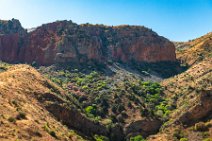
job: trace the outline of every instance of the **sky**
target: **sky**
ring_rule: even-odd
[[[124,24],[131,25],[143,25],[150,28],[156,32],[160,35],[165,37],[173,41],[185,41],[196,38],[205,34],[212,31],[212,0],[0,0],[0,19],[5,20],[13,19],[11,18],[19,19],[22,24],[23,28],[30,28],[40,26],[40,25],[58,20],[71,20],[74,22],[79,24],[84,23],[98,24],[113,25],[120,25]]]

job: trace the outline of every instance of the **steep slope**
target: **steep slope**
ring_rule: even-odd
[[[91,62],[106,63],[111,60],[116,61],[129,62],[133,61],[140,62],[149,62],[172,61],[176,61],[175,48],[173,44],[168,40],[158,35],[151,30],[142,26],[127,26],[129,25],[111,27],[102,25],[92,25],[88,24],[78,25],[69,21],[59,21],[43,25],[28,33],[22,32],[24,31],[20,24],[17,20],[10,21],[0,21],[0,59],[7,62],[25,62],[30,63],[35,62],[40,65],[48,65],[56,63],[67,62],[87,63]]]
[[[112,134],[114,134],[110,136],[116,136],[118,137],[117,141],[124,137],[128,138],[137,134],[140,134],[145,137],[152,134],[156,133],[160,127],[162,123],[164,118],[167,118],[163,112],[160,115],[156,114],[158,110],[156,107],[162,103],[166,104],[163,94],[162,89],[158,83],[148,82],[142,81],[139,75],[136,75],[129,72],[120,68],[117,64],[115,68],[111,66],[111,69],[113,69],[114,73],[108,74],[103,73],[108,70],[99,70],[94,68],[84,67],[81,69],[77,69],[72,66],[72,68],[59,68],[58,66],[42,67],[39,68],[39,71],[63,88],[68,93],[73,96],[75,103],[87,117],[91,119],[99,122],[110,129]]]
[[[212,48],[212,34],[209,33],[201,37],[187,42],[176,42],[175,44],[177,51],[177,57],[182,63],[186,64],[191,67],[187,71],[173,77],[165,80],[160,83],[164,86],[164,90],[165,96],[169,102],[174,108],[171,112],[168,120],[163,126],[158,134],[149,138],[150,141],[158,141],[156,140],[167,141],[183,140],[192,141],[208,141],[212,140],[212,77],[212,60],[211,56]]]
[[[1,140],[16,140],[14,139],[27,140],[82,140],[84,139],[69,129],[74,129],[87,136],[92,139],[104,136],[114,141],[120,141],[137,134],[142,134],[144,137],[157,132],[161,124],[159,117],[153,115],[147,110],[157,110],[150,107],[144,112],[142,116],[138,108],[142,106],[140,102],[144,97],[141,99],[136,98],[135,103],[132,103],[131,107],[132,109],[127,114],[123,112],[127,106],[125,102],[123,101],[124,106],[120,107],[117,100],[124,100],[128,97],[124,96],[113,100],[117,101],[115,105],[114,104],[115,111],[112,112],[110,108],[106,109],[111,114],[117,114],[118,116],[113,119],[105,113],[94,112],[93,108],[96,100],[100,95],[96,97],[88,97],[87,103],[83,102],[82,105],[87,107],[82,108],[76,97],[83,93],[88,95],[87,91],[81,92],[72,91],[71,93],[65,91],[50,81],[44,78],[32,67],[25,65],[21,65],[9,66],[5,64],[1,65],[3,72],[0,73],[0,77],[1,111],[0,109],[1,117],[1,124],[0,129],[2,133],[0,137]],[[159,93],[160,89],[159,85],[152,83],[145,83],[134,87],[138,89],[152,89],[150,93],[153,95],[157,95],[154,89],[158,88],[157,92]],[[99,108],[105,110],[104,107],[108,105],[110,101],[109,101],[103,97],[99,100],[103,102]],[[105,98],[113,96],[119,97],[120,92],[116,90],[112,94],[106,93]],[[152,97],[146,97],[146,104],[157,105],[160,103],[152,101],[148,101]],[[124,85],[120,80],[116,85]],[[103,92],[104,90],[98,86],[100,89],[96,91]],[[95,83],[89,82],[94,86],[91,90],[95,88]],[[137,114],[130,115],[134,110]],[[133,90],[129,89],[133,97]],[[103,114],[103,118],[96,116]],[[124,119],[125,115],[130,118]],[[161,97],[161,102],[165,101]],[[74,85],[68,84],[69,87]],[[134,118],[134,120],[132,116],[138,116]]]
[[[179,140],[182,138],[186,138],[187,140],[198,141],[205,139],[212,138],[212,60],[208,59],[198,63],[185,72],[172,78],[163,81],[162,84],[165,89],[164,93],[165,93],[168,100],[175,108],[171,113],[169,117],[169,121],[163,127],[160,134],[149,139],[152,140],[156,140],[160,139],[165,141],[166,140]]]
[[[167,80],[163,81],[162,83],[165,87],[165,92],[169,98],[170,98],[174,101],[171,101],[176,104],[177,109],[176,113],[174,113],[173,117],[179,117],[178,120],[183,123],[189,124],[198,120],[206,116],[211,113],[212,107],[211,103],[212,77],[212,61],[211,59],[209,60],[203,61],[191,67],[190,69],[183,73]],[[190,115],[184,115],[185,113],[181,111],[185,111],[189,109],[193,110],[192,108],[196,106],[205,110],[197,110],[198,113]],[[177,113],[180,112],[181,114]]]
[[[0,20],[0,56],[0,60],[7,60],[7,62],[12,62],[16,63],[20,60],[18,56],[18,55],[20,52],[21,47],[23,47],[23,43],[25,39],[26,40],[27,33],[25,29],[23,29],[23,28],[18,20],[13,19],[9,21],[4,21]]]
[[[74,132],[75,131],[70,130],[55,119],[51,113],[47,111],[43,103],[39,102],[39,97],[43,97],[49,95],[48,98],[54,97],[55,91],[58,93],[62,93],[60,89],[48,80],[42,78],[40,74],[32,68],[26,65],[19,65],[15,66],[11,66],[7,71],[0,73],[0,141],[9,140],[46,140],[74,140],[72,141],[81,140],[85,140]],[[46,99],[46,102],[51,101]]]
[[[177,51],[176,54],[177,54],[177,58],[183,62],[181,63],[183,63],[187,64],[191,66],[191,65],[196,64],[204,60],[212,57],[212,33],[209,33],[201,37],[187,42],[175,43]]]

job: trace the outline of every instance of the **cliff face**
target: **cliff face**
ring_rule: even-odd
[[[48,65],[60,62],[86,62],[95,61],[104,63],[111,60],[116,61],[128,62],[132,61],[143,62],[141,61],[149,62],[172,61],[176,61],[175,49],[174,45],[166,39],[158,35],[151,30],[141,26],[118,26],[114,27],[99,25],[89,25],[91,24],[78,25],[69,21],[60,21],[40,26],[35,30],[28,33],[22,28],[20,23],[16,20],[10,21],[0,21],[0,59],[9,62],[24,62],[31,63],[34,61],[41,65]]]

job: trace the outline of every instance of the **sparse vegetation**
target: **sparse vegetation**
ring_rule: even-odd
[[[127,118],[130,118],[128,110],[132,111],[137,110],[141,112],[140,116],[156,116],[164,120],[168,119],[169,114],[172,109],[167,100],[163,98],[163,87],[161,87],[159,83],[153,82],[147,82],[139,80],[135,77],[131,80],[132,73],[131,76],[125,76],[123,81],[116,78],[117,80],[112,76],[108,78],[103,71],[93,70],[93,68],[82,69],[82,70],[74,68],[63,68],[56,70],[39,70],[45,72],[45,75],[60,86],[69,93],[72,98],[81,110],[85,112],[86,115],[94,120],[107,119],[111,119],[115,123],[117,122],[124,123]],[[126,98],[128,102],[122,100]],[[112,113],[109,112],[112,111]]]
[[[16,122],[16,118],[12,117],[10,117],[9,116],[8,121],[14,123]]]
[[[212,138],[206,138],[204,139],[202,140],[204,141],[212,141]]]
[[[57,84],[52,87],[46,79],[45,81],[38,79],[42,83],[36,81],[40,85],[32,85],[34,81],[29,81],[29,84],[24,83],[29,80],[28,76],[22,84],[16,85],[15,78],[19,75],[12,74],[10,78],[14,83],[10,85],[17,89],[17,93],[21,92],[23,88],[19,88],[19,85],[24,86],[24,89],[27,94],[32,94],[40,100],[45,101],[47,105],[50,104],[61,105],[68,109],[75,107],[80,112],[90,120],[95,123],[101,122],[101,125],[105,126],[110,133],[116,125],[124,126],[133,123],[137,120],[150,119],[165,123],[163,128],[160,133],[163,134],[163,130],[169,130],[171,124],[181,127],[172,127],[177,130],[170,130],[172,139],[183,141],[188,141],[190,136],[186,134],[190,132],[203,140],[210,140],[210,134],[211,122],[205,123],[204,122],[192,123],[197,121],[188,122],[188,127],[184,126],[184,123],[180,121],[181,119],[178,115],[182,114],[192,107],[194,102],[198,101],[197,96],[199,96],[211,86],[211,71],[209,63],[202,64],[204,65],[197,66],[186,72],[165,81],[160,84],[156,82],[149,81],[145,81],[139,76],[125,70],[110,72],[107,67],[106,69],[99,65],[93,66],[62,66],[41,67],[39,71],[43,73],[46,77],[50,79]],[[181,66],[177,63],[170,64],[165,62],[160,66],[156,66],[159,64],[139,64],[136,69],[140,71],[142,76],[151,78],[152,72],[158,73],[165,77],[169,77],[182,71],[186,66]],[[19,101],[19,97],[16,99],[12,97],[9,101],[10,106],[15,109],[17,116],[6,115],[6,118],[2,116],[4,118],[15,125],[25,121],[23,119],[31,118],[28,111],[22,108],[23,101]],[[47,123],[43,126],[41,118],[37,123],[35,119],[35,124],[40,124],[46,132],[57,139],[59,139],[61,135],[52,123]],[[100,135],[90,136],[90,137],[98,141],[105,141],[109,140],[108,138]],[[138,135],[130,138],[130,141],[142,141],[146,140],[140,135]],[[6,71],[9,67],[9,65],[5,64],[0,67],[0,71]],[[71,138],[76,134],[71,132],[66,138]],[[200,54],[200,62],[205,56]],[[30,78],[38,77],[35,75],[29,75]],[[46,98],[44,94],[53,96]],[[112,60],[108,65],[113,65]],[[38,136],[43,135],[39,131]],[[177,68],[177,70],[174,70],[170,67]],[[45,90],[39,88],[43,86]],[[204,116],[204,120],[209,117]],[[6,90],[8,87],[2,87]],[[76,140],[80,140],[78,136]],[[27,116],[24,111],[27,111]],[[201,119],[196,120],[201,122]],[[161,73],[162,69],[165,71]],[[27,87],[31,85],[34,87]],[[33,89],[35,88],[39,91]],[[140,132],[139,130],[136,134]]]
[[[0,72],[6,71],[11,65],[7,63],[0,61]]]
[[[130,140],[131,141],[147,141],[140,135],[136,135],[138,136],[131,137]]]
[[[184,140],[185,138],[185,133],[180,129],[175,129],[173,134],[173,138],[176,139],[180,140],[180,139]]]
[[[45,131],[49,133],[52,137],[57,138],[57,136],[54,130],[51,130],[49,126],[49,123],[46,123],[43,127]]]
[[[186,138],[181,138],[180,141],[188,141],[188,139]]]
[[[26,113],[24,112],[19,112],[17,116],[16,115],[16,119],[21,120],[22,119],[26,119]]]
[[[196,123],[194,127],[194,130],[199,131],[207,131],[208,130],[208,126],[203,122],[198,122],[200,123]]]
[[[95,135],[94,137],[95,141],[108,141],[110,140],[106,137],[101,135]]]

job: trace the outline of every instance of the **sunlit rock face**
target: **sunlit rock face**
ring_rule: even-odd
[[[18,62],[27,63],[31,63],[35,60],[38,65],[50,65],[56,63],[74,62],[81,63],[95,62],[104,63],[108,61],[119,61],[127,63],[133,61],[142,62],[176,61],[175,48],[173,44],[165,38],[158,35],[151,30],[142,26],[130,26],[126,25],[120,26],[116,26],[92,25],[88,24],[78,25],[70,21],[59,21],[43,25],[27,33],[26,29],[23,29],[19,21],[14,19],[10,21],[0,21],[0,59],[4,61],[14,63]]]

